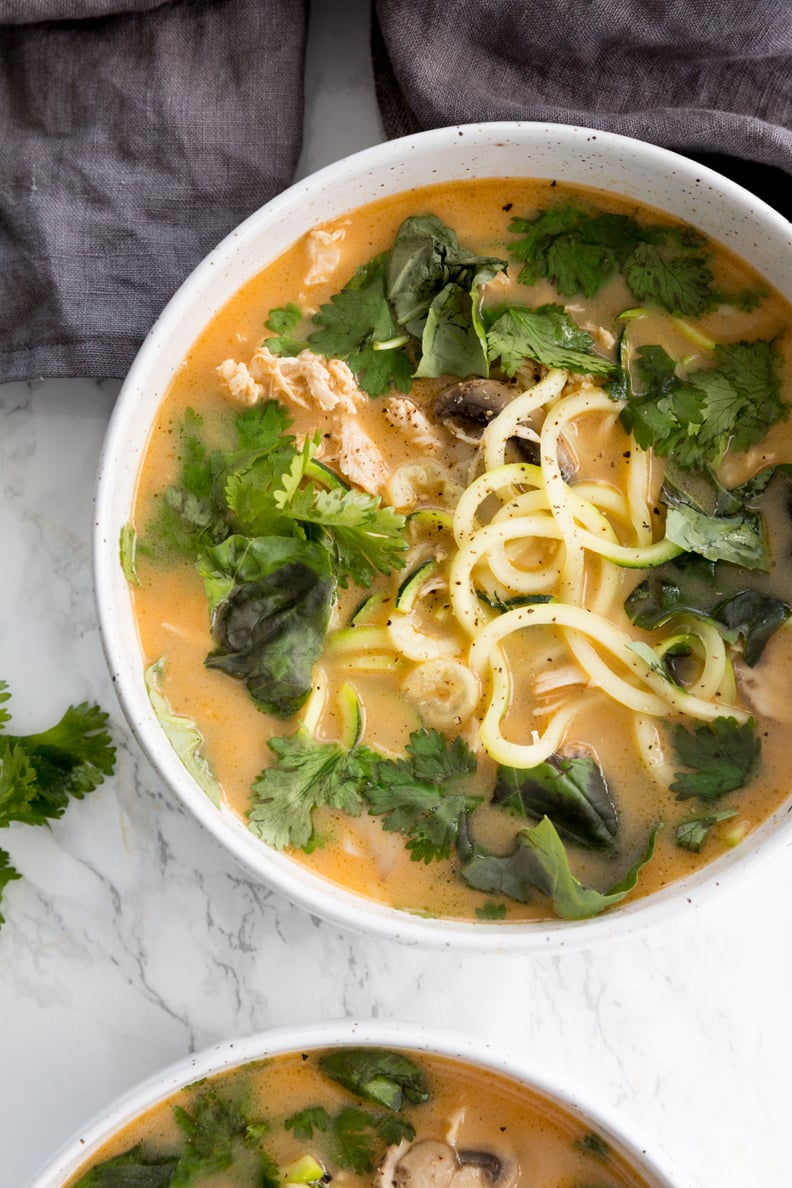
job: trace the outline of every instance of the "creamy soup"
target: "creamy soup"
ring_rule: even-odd
[[[313,231],[247,284],[197,339],[166,396],[151,434],[131,523],[122,542],[151,695],[166,730],[211,797],[226,800],[261,840],[354,892],[409,911],[465,919],[582,918],[657,890],[740,843],[787,795],[790,554],[792,542],[787,466],[792,457],[786,398],[790,345],[788,305],[742,262],[658,214],[603,194],[542,182],[497,180],[417,190],[367,206]]]
[[[441,1057],[371,1048],[336,1049],[274,1057],[190,1086],[134,1121],[94,1155],[68,1184],[68,1188],[113,1188],[117,1185],[200,1185],[204,1188],[276,1188],[280,1185],[374,1185],[378,1188],[542,1188],[641,1188],[647,1184],[639,1170],[605,1137],[549,1099],[505,1077]]]

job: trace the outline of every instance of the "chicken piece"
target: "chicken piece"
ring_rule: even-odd
[[[345,236],[345,225],[332,231],[316,228],[309,232],[306,238],[306,246],[309,262],[309,268],[303,282],[306,287],[326,283],[332,276],[338,267],[341,257],[341,244]]]
[[[399,432],[411,444],[423,449],[435,449],[440,447],[442,443],[438,432],[432,425],[424,411],[412,401],[406,398],[392,397],[385,402],[384,415],[389,424]]]
[[[316,404],[324,411],[338,410],[353,415],[364,398],[348,365],[342,360],[325,358],[306,349],[296,356],[279,356],[272,354],[264,342],[255,352],[249,366],[229,359],[220,364],[217,371],[233,398],[247,404],[254,404],[262,399],[283,397],[294,404],[307,409]]]
[[[373,495],[379,494],[388,479],[388,469],[379,450],[356,421],[349,418],[343,418],[338,436],[339,444],[338,467],[345,476],[356,485]]]

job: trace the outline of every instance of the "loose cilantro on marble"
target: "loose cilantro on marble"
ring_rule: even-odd
[[[0,680],[0,828],[15,822],[30,825],[40,825],[61,817],[72,799],[82,799],[102,783],[105,777],[113,774],[116,752],[107,729],[108,714],[95,705],[84,703],[69,707],[58,723],[45,731],[24,736],[7,733],[6,727],[11,718],[7,705],[10,698],[7,682]],[[0,850],[0,893],[9,882],[20,877],[5,850]]]
[[[755,723],[752,718],[742,725],[735,718],[723,716],[697,727],[692,731],[678,723],[671,730],[671,739],[677,762],[689,770],[676,772],[671,788],[679,801],[695,797],[704,801],[713,801],[730,792],[738,790],[748,782],[760,763],[761,741],[755,734]]]

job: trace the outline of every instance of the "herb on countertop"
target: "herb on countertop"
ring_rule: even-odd
[[[24,736],[6,733],[5,728],[11,717],[5,705],[10,699],[7,682],[0,680],[0,828],[15,822],[38,826],[62,816],[71,799],[82,799],[113,773],[116,753],[106,726],[109,716],[97,705],[81,704],[69,707],[59,722],[46,731]],[[8,853],[0,849],[0,893],[9,882],[20,877],[11,865]]]

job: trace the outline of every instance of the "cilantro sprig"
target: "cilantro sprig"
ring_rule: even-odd
[[[672,728],[671,739],[677,761],[689,770],[676,772],[671,788],[679,801],[695,797],[706,802],[716,800],[728,793],[742,788],[754,774],[760,761],[761,741],[755,734],[756,722],[752,719],[740,725],[734,717],[720,717],[691,731],[678,723]]]
[[[102,783],[105,777],[113,774],[116,753],[107,728],[108,714],[95,705],[84,703],[69,707],[59,722],[45,731],[24,736],[7,733],[6,726],[12,717],[6,707],[10,697],[7,682],[0,680],[0,828],[15,822],[38,826],[62,816],[72,799],[82,799]],[[0,849],[0,893],[9,882],[20,877],[11,864],[8,853]]]
[[[643,225],[628,216],[609,213],[590,214],[569,204],[559,204],[528,219],[516,217],[511,221],[510,231],[523,237],[512,244],[512,255],[523,264],[518,280],[531,286],[544,276],[554,285],[561,296],[572,296],[581,291],[586,297],[593,297],[614,274],[621,273],[638,303],[656,305],[670,313],[686,316],[699,316],[714,307],[718,300],[703,237],[692,229],[661,225]]]
[[[490,362],[498,361],[507,376],[513,376],[527,358],[546,366],[596,376],[608,376],[616,365],[596,352],[594,340],[589,333],[578,326],[563,306],[556,304],[545,304],[535,308],[514,305],[499,309],[488,315],[487,347]]]
[[[444,734],[433,729],[413,732],[408,743],[406,757],[395,760],[381,760],[377,763],[372,780],[365,792],[371,813],[382,816],[383,829],[402,833],[407,837],[406,846],[413,861],[430,862],[450,857],[452,846],[466,845],[467,818],[483,798],[468,792],[469,776],[476,770],[476,759],[463,739],[458,737],[449,743]]]

